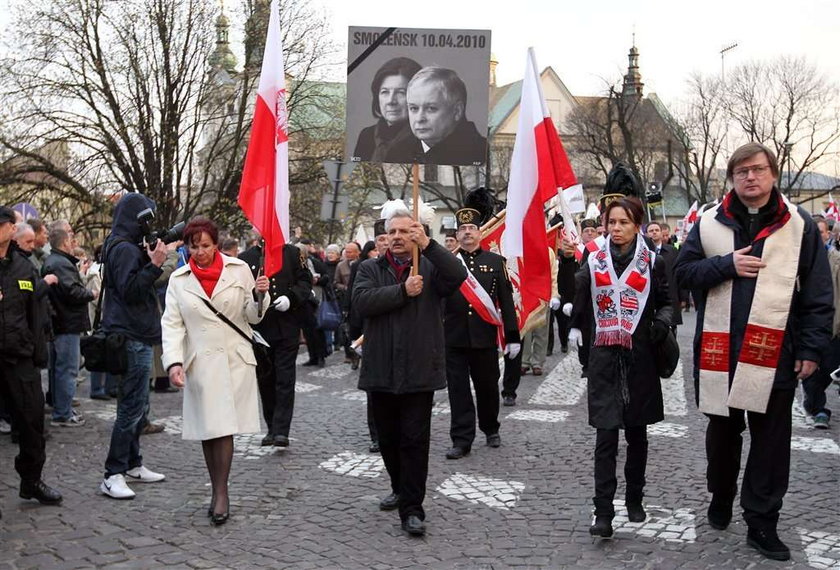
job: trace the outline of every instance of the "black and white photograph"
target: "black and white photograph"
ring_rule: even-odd
[[[394,28],[350,27],[348,43],[346,154],[348,162],[412,163],[446,165],[477,165],[485,162],[487,149],[488,91],[490,48],[490,32],[486,30],[451,30]]]

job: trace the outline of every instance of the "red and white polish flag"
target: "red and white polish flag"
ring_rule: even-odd
[[[541,87],[533,48],[528,48],[525,75],[523,80],[517,130],[512,156],[510,177],[507,194],[506,229],[503,237],[502,250],[507,258],[518,257],[520,262],[520,291],[524,305],[529,305],[528,301],[548,301],[551,296],[551,279],[544,209],[545,202],[558,194],[559,189],[571,187],[577,183],[575,176],[550,115]]]
[[[829,201],[828,206],[824,212],[824,216],[827,220],[836,221],[840,220],[840,212],[838,212],[838,207],[836,203],[830,193],[828,195]]]
[[[265,241],[265,274],[270,276],[282,269],[283,247],[289,237],[289,223],[288,120],[286,104],[286,90],[283,53],[278,0],[272,0],[267,34],[251,133],[243,170],[238,199],[240,207]]]

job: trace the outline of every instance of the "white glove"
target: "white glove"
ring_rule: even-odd
[[[504,354],[508,356],[511,359],[515,359],[520,352],[521,348],[521,343],[507,343],[504,349]]]
[[[563,305],[562,311],[565,316],[570,317],[572,313],[573,307],[572,303],[567,303]]]
[[[283,312],[287,311],[290,307],[290,299],[284,295],[279,297],[274,301],[273,306],[277,311]]]
[[[552,311],[555,311],[560,308],[561,304],[560,298],[554,297],[552,298],[551,298],[549,302],[549,306]]]
[[[582,334],[580,329],[576,328],[572,328],[569,330],[568,341],[569,343],[574,345],[578,347],[582,346],[583,340]]]

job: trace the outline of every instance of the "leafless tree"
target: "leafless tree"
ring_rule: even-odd
[[[156,201],[161,225],[201,212],[213,212],[224,223],[235,217],[236,199],[253,108],[254,89],[262,57],[268,1],[243,0],[242,11],[246,20],[245,60],[241,72],[229,68],[227,75],[216,73],[207,62],[216,47],[216,4],[199,0],[138,0],[130,3],[101,0],[59,0],[48,3],[19,3],[13,26],[15,53],[1,66],[5,77],[1,95],[6,110],[0,141],[3,157],[14,161],[19,168],[0,168],[0,184],[36,192],[48,180],[50,189],[63,198],[87,205],[96,212],[108,206],[107,195],[122,191],[142,192]],[[298,104],[313,103],[310,77],[331,51],[322,16],[315,14],[303,0],[280,1],[287,74],[293,78],[287,104],[292,117]],[[66,163],[58,163],[40,149],[56,141],[67,145]],[[303,171],[293,171],[297,183],[311,179]],[[31,183],[33,173],[39,174],[40,186]],[[98,217],[99,224],[107,224],[107,215]]]
[[[790,176],[783,176],[779,181],[783,191],[796,186],[805,171],[818,166],[835,153],[840,136],[840,89],[805,58],[784,56],[772,61],[752,62],[733,69],[727,80],[725,104],[727,113],[744,140],[762,142],[775,150],[785,171],[790,171]]]
[[[578,97],[578,105],[568,118],[566,126],[571,135],[568,140],[569,152],[584,158],[591,168],[601,173],[604,178],[615,163],[621,161],[626,162],[642,181],[651,181],[664,178],[667,171],[667,145],[669,140],[677,140],[671,129],[672,125],[668,120],[667,113],[657,99],[623,94],[620,85],[609,84],[603,97]]]
[[[677,129],[681,129],[685,135],[679,148],[683,161],[674,161],[675,166],[689,192],[689,202],[693,198],[703,204],[712,199],[712,192],[715,182],[719,182],[718,172],[721,166],[720,161],[724,152],[727,138],[727,120],[725,106],[725,87],[718,77],[706,77],[696,73],[691,75],[688,81],[687,99],[679,115]]]

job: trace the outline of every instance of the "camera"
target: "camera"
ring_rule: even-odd
[[[136,218],[140,226],[145,244],[154,245],[157,240],[161,240],[165,245],[182,239],[186,223],[182,221],[172,226],[171,228],[162,230],[153,230],[152,225],[155,218],[154,212],[150,207],[138,213]]]

